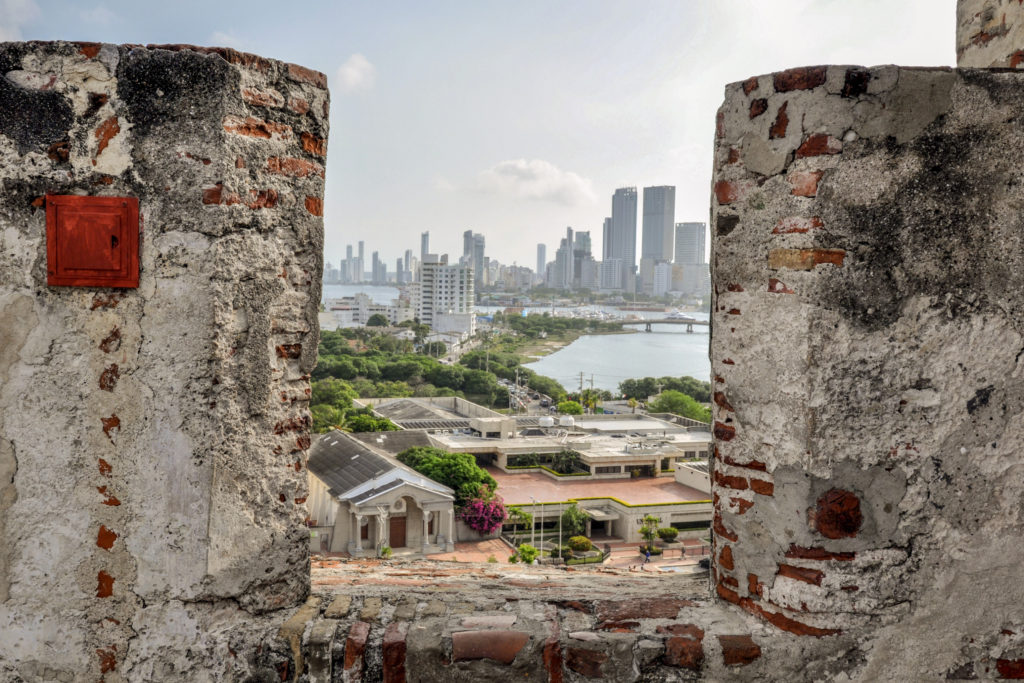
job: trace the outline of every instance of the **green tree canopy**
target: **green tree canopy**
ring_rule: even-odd
[[[557,411],[560,413],[570,415],[579,415],[583,413],[583,408],[577,401],[566,400],[557,404]]]
[[[497,490],[497,483],[491,475],[477,465],[475,457],[467,453],[450,453],[438,448],[418,446],[399,453],[397,459],[422,474],[452,489],[455,493],[455,506],[461,509],[466,503],[479,495],[481,484],[489,487],[491,491]]]
[[[382,327],[390,325],[387,317],[379,313],[375,313],[369,317],[366,323],[366,327]]]
[[[369,414],[362,413],[348,416],[345,426],[349,431],[358,432],[393,431],[399,430],[397,426],[387,418],[379,418]]]
[[[648,411],[656,413],[660,412],[671,413],[710,424],[710,411],[702,406],[689,396],[677,391],[669,390],[663,392],[657,399],[648,405]]]

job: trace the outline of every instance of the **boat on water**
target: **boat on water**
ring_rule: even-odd
[[[617,310],[626,311],[653,312],[665,312],[668,310],[664,306],[636,305],[629,305],[627,306],[616,306]]]
[[[665,317],[670,320],[676,320],[688,322],[692,322],[696,321],[696,318],[684,314],[679,311],[674,311]]]

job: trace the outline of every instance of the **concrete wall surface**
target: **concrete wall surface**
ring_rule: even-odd
[[[716,448],[713,477],[718,595],[788,632],[821,638],[857,630],[863,635],[848,671],[863,680],[928,680],[996,670],[997,660],[1024,662],[1024,586],[1021,582],[1024,485],[1024,223],[1019,209],[1024,201],[1024,125],[1017,114],[1024,105],[1024,74],[1007,71],[832,66],[796,69],[729,85],[718,121],[712,214],[714,289],[712,359]]]
[[[177,46],[149,47],[54,42],[0,44],[0,424],[0,680],[239,680],[251,670],[261,638],[282,621],[280,611],[302,603],[309,591],[304,462],[309,443],[308,374],[315,364],[322,258],[322,200],[328,97],[323,74],[242,53]],[[137,197],[141,213],[140,282],[137,290],[47,286],[46,194]]]

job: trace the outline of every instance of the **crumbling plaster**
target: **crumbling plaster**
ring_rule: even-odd
[[[152,680],[239,679],[254,671],[257,646],[309,591],[304,465],[308,441],[309,372],[315,364],[322,255],[322,203],[328,97],[322,73],[229,50],[64,43],[10,43],[0,45],[0,389],[0,676],[6,680]],[[46,194],[134,196],[140,202],[140,282],[137,290],[46,286]]]

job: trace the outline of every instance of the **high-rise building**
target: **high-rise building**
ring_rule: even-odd
[[[605,255],[606,259],[619,259],[622,264],[622,283],[615,289],[622,289],[628,292],[634,291],[636,268],[636,233],[637,211],[637,192],[635,187],[617,188],[612,199],[612,213]]]
[[[535,272],[539,279],[544,277],[547,260],[546,257],[546,244],[537,244],[537,266]]]
[[[421,246],[420,261],[421,263],[426,260],[426,256],[429,252],[429,231],[425,231],[421,233]]]
[[[572,251],[573,255],[572,274],[572,286],[576,288],[584,286],[581,281],[582,273],[582,263],[587,259],[592,259],[591,248],[591,240],[589,231],[577,231],[573,238]]]
[[[675,186],[654,186],[643,188],[643,212],[641,257],[651,257],[660,261],[670,261],[673,257],[673,232],[675,208]]]
[[[562,239],[555,255],[555,267],[552,273],[552,279],[547,285],[554,288],[567,290],[573,288],[574,274],[574,256],[573,251],[574,239],[572,227],[567,227],[566,237]]]
[[[675,225],[676,241],[674,258],[675,264],[705,264],[706,224],[702,222],[682,222]]]
[[[357,244],[358,250],[358,258],[353,275],[353,282],[362,282],[364,277],[365,269],[365,249],[364,242],[360,240]]]
[[[612,237],[611,228],[611,217],[606,217],[603,222],[602,235],[602,260],[612,258],[610,250]]]
[[[475,303],[473,275],[472,268],[465,264],[451,265],[447,263],[447,255],[427,254],[421,266],[421,280],[417,305],[418,316],[421,322],[429,325],[437,332],[457,332],[473,335],[475,329]]]

